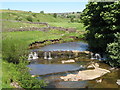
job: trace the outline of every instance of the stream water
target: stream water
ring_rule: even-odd
[[[34,49],[33,51],[68,51],[66,50],[72,51],[73,50],[84,51],[88,49],[88,44],[84,42],[66,42],[68,43],[54,44],[45,46],[38,49]]]
[[[117,70],[111,71],[111,73],[104,75],[104,76],[94,80],[78,81],[64,81],[59,78],[62,76],[66,76],[67,74],[74,73],[78,73],[78,71],[87,69],[84,66],[88,64],[91,60],[91,59],[85,57],[73,58],[72,57],[70,58],[65,57],[64,59],[58,58],[57,58],[53,60],[45,60],[40,58],[36,60],[31,61],[30,65],[27,66],[31,68],[30,73],[33,75],[39,75],[41,76],[37,78],[43,80],[47,83],[48,83],[47,87],[44,88],[118,88],[118,85],[116,84],[116,80],[119,78],[118,75],[119,70]],[[50,45],[37,49],[32,50],[34,51],[63,51],[70,50],[68,51],[75,50],[84,51],[88,49],[88,47],[87,43],[81,42],[67,42],[69,43],[55,44]],[[110,69],[111,67],[104,63],[99,62],[96,60],[100,65],[100,67],[107,69]],[[76,62],[68,63],[63,64],[61,61],[62,60],[76,60]],[[98,83],[95,81],[100,79],[102,79],[102,82],[100,83]]]

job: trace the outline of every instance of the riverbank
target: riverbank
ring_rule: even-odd
[[[29,31],[19,32],[21,31],[15,32],[4,32],[2,33],[3,37],[2,41],[3,43],[2,42],[3,47],[2,48],[4,61],[9,61],[6,63],[8,64],[3,66],[6,66],[2,68],[6,69],[3,74],[4,77],[3,86],[1,87],[6,88],[4,87],[10,88],[14,88],[9,84],[11,83],[14,82],[13,83],[15,82],[19,83],[21,87],[28,87],[24,85],[27,84],[29,86],[30,84],[32,88],[32,86],[31,84],[32,82],[28,82],[31,81],[27,79],[32,79],[34,83],[37,82],[35,78],[33,80],[30,74],[29,78],[28,76],[26,76],[30,73],[29,72],[23,73],[19,71],[12,69],[17,67],[19,68],[16,68],[21,70],[21,71],[25,69],[26,67],[27,66],[20,68],[22,67],[18,67],[18,63],[21,61],[21,58],[26,58],[27,61],[28,53],[29,53],[28,48],[29,44],[36,41],[50,40],[57,39],[64,38],[66,39],[63,40],[67,42],[75,39],[71,38],[66,38],[70,36],[71,36],[71,33],[69,33],[62,31],[55,30],[51,30],[47,32],[48,33],[41,31]],[[78,33],[77,35],[74,32],[73,34],[72,32],[72,36],[76,35],[75,36],[79,36],[80,34]],[[9,72],[10,73],[9,75],[7,70],[9,69],[12,68]],[[42,85],[40,86],[35,86],[37,87],[41,87]],[[12,79],[14,81],[11,82],[11,80]],[[19,75],[15,74],[18,73],[19,73]],[[22,80],[19,78],[23,78]],[[64,34],[64,36],[61,35]],[[24,84],[21,83],[25,82],[24,83]],[[48,43],[51,44],[53,43]],[[20,76],[22,77],[17,77]],[[25,80],[26,80],[28,81],[24,81]],[[9,78],[10,78],[11,78],[10,80]],[[36,85],[38,85],[37,83]],[[10,65],[12,66],[9,66]],[[7,66],[9,67],[6,67]]]

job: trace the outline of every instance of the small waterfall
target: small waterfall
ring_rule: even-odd
[[[50,52],[48,53],[49,57],[48,58],[49,60],[52,59],[51,54]]]
[[[28,56],[28,60],[38,59],[38,55],[35,51],[33,55],[33,52],[31,52]]]
[[[33,58],[33,53],[31,52],[28,56],[28,60],[32,60]]]
[[[33,59],[38,59],[38,54],[35,52],[34,51]]]
[[[89,59],[96,59],[101,60],[102,59],[100,55],[101,54],[96,53],[94,56],[94,53],[91,53],[91,58]]]
[[[47,52],[44,52],[44,59],[47,59]]]
[[[96,53],[95,55],[95,59],[101,60],[101,58],[100,54]]]
[[[93,52],[92,54],[91,52],[91,58],[89,59],[95,59],[94,56]]]
[[[68,57],[71,58],[72,57],[70,53]]]

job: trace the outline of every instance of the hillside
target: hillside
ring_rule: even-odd
[[[36,13],[23,11],[13,10],[0,10],[0,12],[2,12],[2,14],[1,14],[0,15],[2,15],[2,20],[3,19],[5,19],[9,20],[7,19],[11,20],[24,21],[39,22],[68,22],[68,19],[57,17],[58,18],[52,17],[54,16],[50,14],[40,13]]]

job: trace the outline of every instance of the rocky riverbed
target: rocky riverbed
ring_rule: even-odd
[[[95,63],[90,66],[92,66],[95,68],[91,70],[86,70],[80,71],[76,74],[69,74],[66,76],[61,76],[60,78],[64,80],[65,81],[73,81],[86,80],[92,80],[102,76],[105,74],[110,73],[110,71],[105,69],[99,68],[99,64]]]

